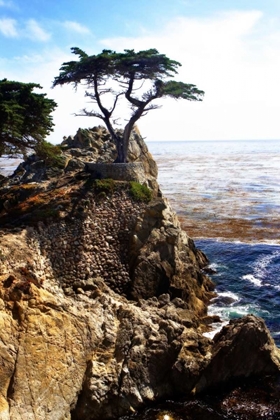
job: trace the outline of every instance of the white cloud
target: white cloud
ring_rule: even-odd
[[[4,19],[0,19],[0,32],[6,37],[17,37],[18,35],[17,26],[16,28],[17,24],[16,20],[7,18],[2,18]]]
[[[34,41],[41,41],[46,42],[51,38],[51,34],[47,32],[33,19],[28,20],[25,24],[24,28],[19,26],[17,21],[15,19],[7,18],[2,18],[0,21],[0,32],[6,37],[13,38],[22,36],[30,39]]]
[[[162,101],[163,106],[160,111],[153,111],[138,122],[148,139],[219,139],[243,139],[280,138],[280,129],[277,119],[279,108],[278,100],[280,93],[279,75],[280,71],[280,48],[278,25],[271,25],[269,32],[262,30],[268,22],[260,11],[240,12],[224,12],[208,18],[190,18],[180,17],[171,21],[160,33],[151,33],[142,37],[128,38],[113,38],[101,40],[101,45],[107,48],[121,50],[125,48],[144,49],[154,47],[168,56],[182,63],[178,77],[179,80],[195,84],[206,93],[203,103],[166,100]]]
[[[107,48],[120,51],[125,48],[146,49],[154,47],[171,58],[180,61],[182,65],[178,79],[189,83],[193,83],[206,92],[204,102],[173,101],[168,99],[161,101],[162,108],[148,113],[138,124],[143,135],[148,140],[194,140],[261,139],[280,138],[279,109],[280,85],[279,81],[280,67],[280,34],[278,22],[270,21],[258,11],[225,13],[202,19],[180,17],[171,21],[159,33],[147,32],[142,37],[128,38],[113,38],[101,40],[99,44],[100,49]],[[82,89],[76,91],[69,86],[50,88],[54,77],[58,75],[62,63],[73,59],[73,55],[68,51],[57,49],[43,51],[33,56],[19,57],[17,61],[2,62],[0,68],[0,79],[8,75],[9,79],[40,83],[49,97],[57,101],[59,106],[54,114],[55,130],[50,138],[53,143],[61,142],[63,136],[74,134],[78,127],[91,127],[101,123],[98,119],[73,116],[86,105]],[[95,46],[93,51],[85,49],[88,54],[99,53]]]
[[[13,2],[9,1],[0,0],[0,7],[2,7],[13,8],[14,6]]]
[[[65,21],[63,24],[64,27],[69,30],[77,33],[84,34],[90,34],[90,30],[85,26],[84,26],[77,22],[73,21]]]
[[[51,38],[51,34],[47,32],[40,26],[36,20],[32,19],[31,19],[26,22],[25,36],[26,36],[31,39],[37,41],[43,41],[43,42],[47,41]]]

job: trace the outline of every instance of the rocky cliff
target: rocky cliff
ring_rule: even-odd
[[[214,283],[202,272],[208,261],[181,228],[176,215],[162,196],[156,181],[157,172],[156,165],[137,131],[133,134],[129,156],[131,162],[140,162],[144,169],[145,183],[152,193],[141,198],[134,195],[129,181],[98,179],[87,170],[87,162],[105,163],[114,161],[115,150],[105,129],[98,127],[91,130],[80,130],[75,137],[66,139],[61,145],[63,152],[59,168],[33,156],[22,163],[13,176],[1,181],[0,218],[0,420],[114,419],[165,398],[191,398],[194,394],[229,383],[233,379],[279,375],[280,355],[262,321],[253,317],[234,322],[227,327],[212,341],[204,337],[207,317],[207,303],[213,295]]]

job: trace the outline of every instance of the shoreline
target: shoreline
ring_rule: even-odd
[[[255,241],[257,242],[252,241],[248,241],[236,239],[229,239],[221,237],[197,237],[191,236],[191,238],[195,241],[193,242],[202,241],[209,241],[228,244],[244,245],[255,246],[265,246],[280,247],[280,238],[278,242],[262,240],[264,241]]]
[[[251,313],[264,319],[278,347],[280,346],[279,333],[279,306],[280,288],[277,274],[279,270],[280,260],[280,245],[267,243],[249,243],[238,241],[222,241],[215,239],[203,238],[201,239],[194,239],[195,245],[205,253],[210,261],[209,268],[213,268],[213,274],[210,274],[210,278],[214,281],[217,298],[209,302],[208,309],[208,315],[218,315],[222,321],[227,321],[247,315]]]

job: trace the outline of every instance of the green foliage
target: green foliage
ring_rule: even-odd
[[[202,92],[196,88],[196,86],[192,84],[188,84],[181,82],[177,82],[173,80],[163,83],[159,86],[159,96],[161,91],[162,92],[162,96],[168,96],[174,99],[184,99],[192,101],[201,101],[202,99]]]
[[[34,148],[34,150],[37,156],[41,159],[45,161],[47,166],[49,166],[63,169],[65,165],[65,159],[62,154],[61,152],[61,148],[48,142],[43,140],[44,141],[39,142]]]
[[[134,200],[144,202],[148,202],[150,201],[152,196],[151,194],[151,190],[146,186],[134,181],[131,181],[130,184],[130,194],[133,198]]]
[[[151,110],[160,107],[152,101],[160,98],[169,97],[176,99],[184,99],[192,101],[201,101],[204,93],[194,85],[165,79],[175,76],[180,63],[161,54],[155,49],[144,50],[137,52],[127,49],[122,53],[117,53],[111,50],[103,50],[100,54],[90,56],[76,46],[71,52],[79,57],[79,61],[72,61],[63,63],[60,69],[60,74],[54,80],[53,86],[72,83],[76,88],[83,81],[90,90],[85,93],[96,105],[98,109],[89,111],[83,108],[81,115],[99,118],[105,123],[109,132],[116,144],[118,156],[116,162],[123,163],[127,161],[127,154],[130,135],[137,120]],[[113,122],[116,118],[114,114],[120,99],[124,97],[130,104],[131,114],[124,129],[123,136],[119,135],[113,126]],[[111,100],[111,105],[105,107],[103,100],[103,94],[107,97],[106,103],[108,103],[108,96]],[[118,83],[119,88],[116,92],[112,87],[112,81]]]
[[[94,187],[96,192],[101,193],[112,193],[114,190],[116,185],[114,180],[109,178],[107,179],[99,179],[95,180]]]
[[[0,156],[4,153],[25,153],[28,149],[33,148],[39,143],[43,141],[46,136],[53,130],[53,124],[51,114],[57,106],[53,100],[46,98],[45,94],[34,93],[32,89],[41,89],[40,85],[33,83],[23,83],[4,79],[0,81]]]
[[[54,86],[66,83],[74,83],[76,86],[83,80],[91,85],[95,80],[102,81],[109,76],[119,81],[120,78],[138,80],[148,79],[155,80],[165,77],[172,77],[173,73],[177,74],[177,67],[182,66],[179,62],[170,59],[163,54],[160,54],[156,49],[152,49],[136,52],[133,50],[124,49],[124,53],[117,53],[111,50],[103,50],[101,54],[89,56],[83,51],[76,47],[72,47],[72,53],[79,56],[79,61],[72,61],[63,63],[60,69],[60,75],[54,79]]]

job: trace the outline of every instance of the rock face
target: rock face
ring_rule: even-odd
[[[279,374],[279,353],[262,321],[254,317],[233,322],[218,335],[213,342],[202,335],[205,330],[203,319],[207,312],[207,304],[213,293],[213,283],[201,270],[208,263],[207,259],[181,229],[177,217],[159,191],[156,181],[156,167],[137,131],[130,150],[131,156],[143,164],[147,175],[147,184],[154,188],[150,202],[134,200],[128,182],[97,182],[84,169],[87,159],[113,156],[105,131],[99,127],[91,130],[88,136],[81,129],[74,138],[65,140],[65,168],[59,172],[59,176],[42,162],[33,166],[29,161],[20,167],[12,177],[2,184],[0,204],[0,420],[28,419],[33,420],[92,420],[113,419],[139,409],[149,403],[166,398],[190,397],[195,392],[204,391],[221,384],[227,384],[234,378]]]
[[[50,166],[46,165],[45,161],[41,160],[36,156],[32,155],[24,162],[20,164],[14,175],[12,182],[19,181],[27,183],[32,182],[42,182],[66,173],[72,174],[73,172],[82,171],[88,163],[96,163],[101,164],[114,162],[116,155],[116,149],[115,145],[112,141],[108,132],[104,127],[100,126],[90,129],[79,129],[74,137],[65,138],[61,145],[63,152],[64,166],[58,167]],[[136,126],[131,135],[128,153],[128,158],[130,163],[134,162],[142,164],[141,170],[145,178],[146,183],[153,189],[157,189],[157,166],[148,149]]]
[[[266,375],[275,375],[279,374],[280,353],[276,347],[263,320],[252,315],[249,315],[244,318],[230,321],[229,325],[225,326],[214,338],[212,349],[212,356],[208,366],[204,369],[202,377],[196,386],[196,391],[200,392],[210,386],[218,386],[240,378],[245,379],[251,376]]]
[[[131,294],[133,298],[149,298],[163,294],[169,293],[172,298],[179,298],[186,302],[189,309],[201,315],[206,313],[205,303],[212,297],[213,284],[208,280],[210,279],[202,274],[200,268],[207,265],[208,261],[202,253],[196,249],[193,242],[181,228],[175,213],[174,213],[165,199],[156,198],[146,207],[142,218],[138,218],[135,228],[132,232],[131,257],[132,277]]]

